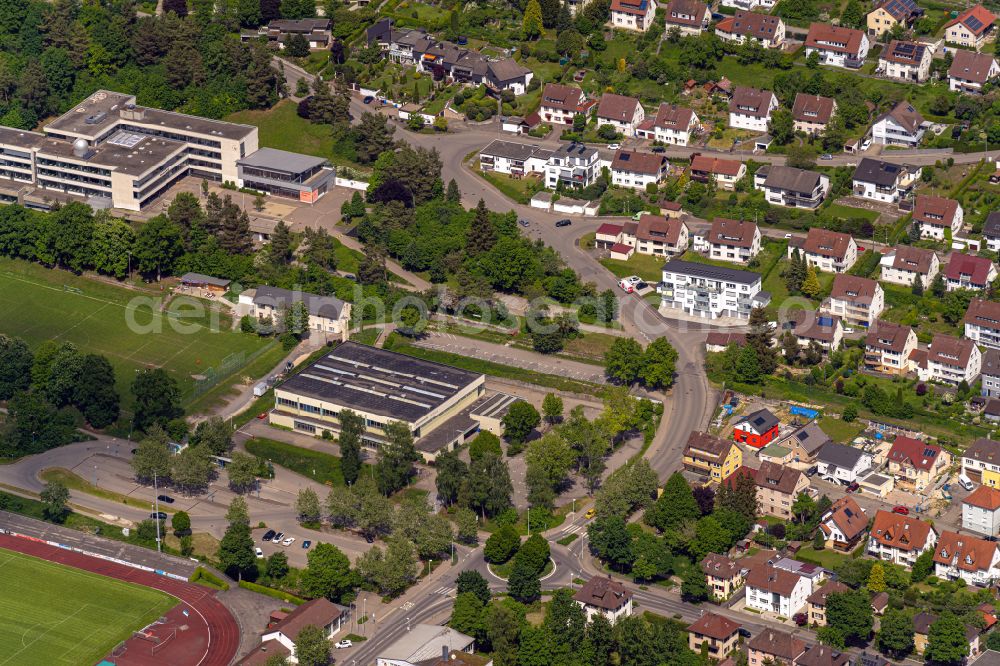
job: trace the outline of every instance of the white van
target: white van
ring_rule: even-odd
[[[961,473],[958,480],[960,485],[967,491],[972,491],[974,487],[973,482],[963,473]]]

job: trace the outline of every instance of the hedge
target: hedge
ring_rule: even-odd
[[[219,578],[204,568],[199,566],[188,580],[190,582],[202,585],[214,589],[222,591],[226,591],[230,588],[229,584]]]
[[[239,587],[290,603],[297,605],[305,604],[306,600],[285,592],[247,581],[239,581]]]

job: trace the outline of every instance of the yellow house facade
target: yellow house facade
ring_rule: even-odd
[[[694,431],[690,435],[683,454],[683,463],[685,468],[709,477],[711,483],[720,483],[742,465],[742,452],[734,442],[722,439],[703,432]]]
[[[879,7],[867,15],[867,29],[869,35],[878,37],[884,33],[890,31],[898,22],[896,18],[886,11],[884,7]]]

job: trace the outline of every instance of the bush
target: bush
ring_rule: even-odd
[[[225,591],[229,589],[229,584],[219,578],[203,567],[199,566],[188,580],[190,582],[221,591]]]
[[[521,544],[519,535],[513,526],[507,525],[502,527],[492,534],[486,541],[484,551],[484,558],[488,562],[495,564],[503,564],[510,560],[518,550]]]
[[[286,592],[247,581],[239,581],[239,587],[290,603],[297,605],[305,604],[306,600]]]

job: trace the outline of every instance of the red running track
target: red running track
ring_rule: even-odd
[[[42,542],[4,534],[0,534],[0,547],[79,569],[160,590],[188,604],[195,612],[190,614],[188,631],[203,633],[207,638],[207,649],[200,651],[176,666],[228,666],[235,656],[240,644],[240,628],[231,613],[215,596],[214,591],[192,584],[47,544]]]

